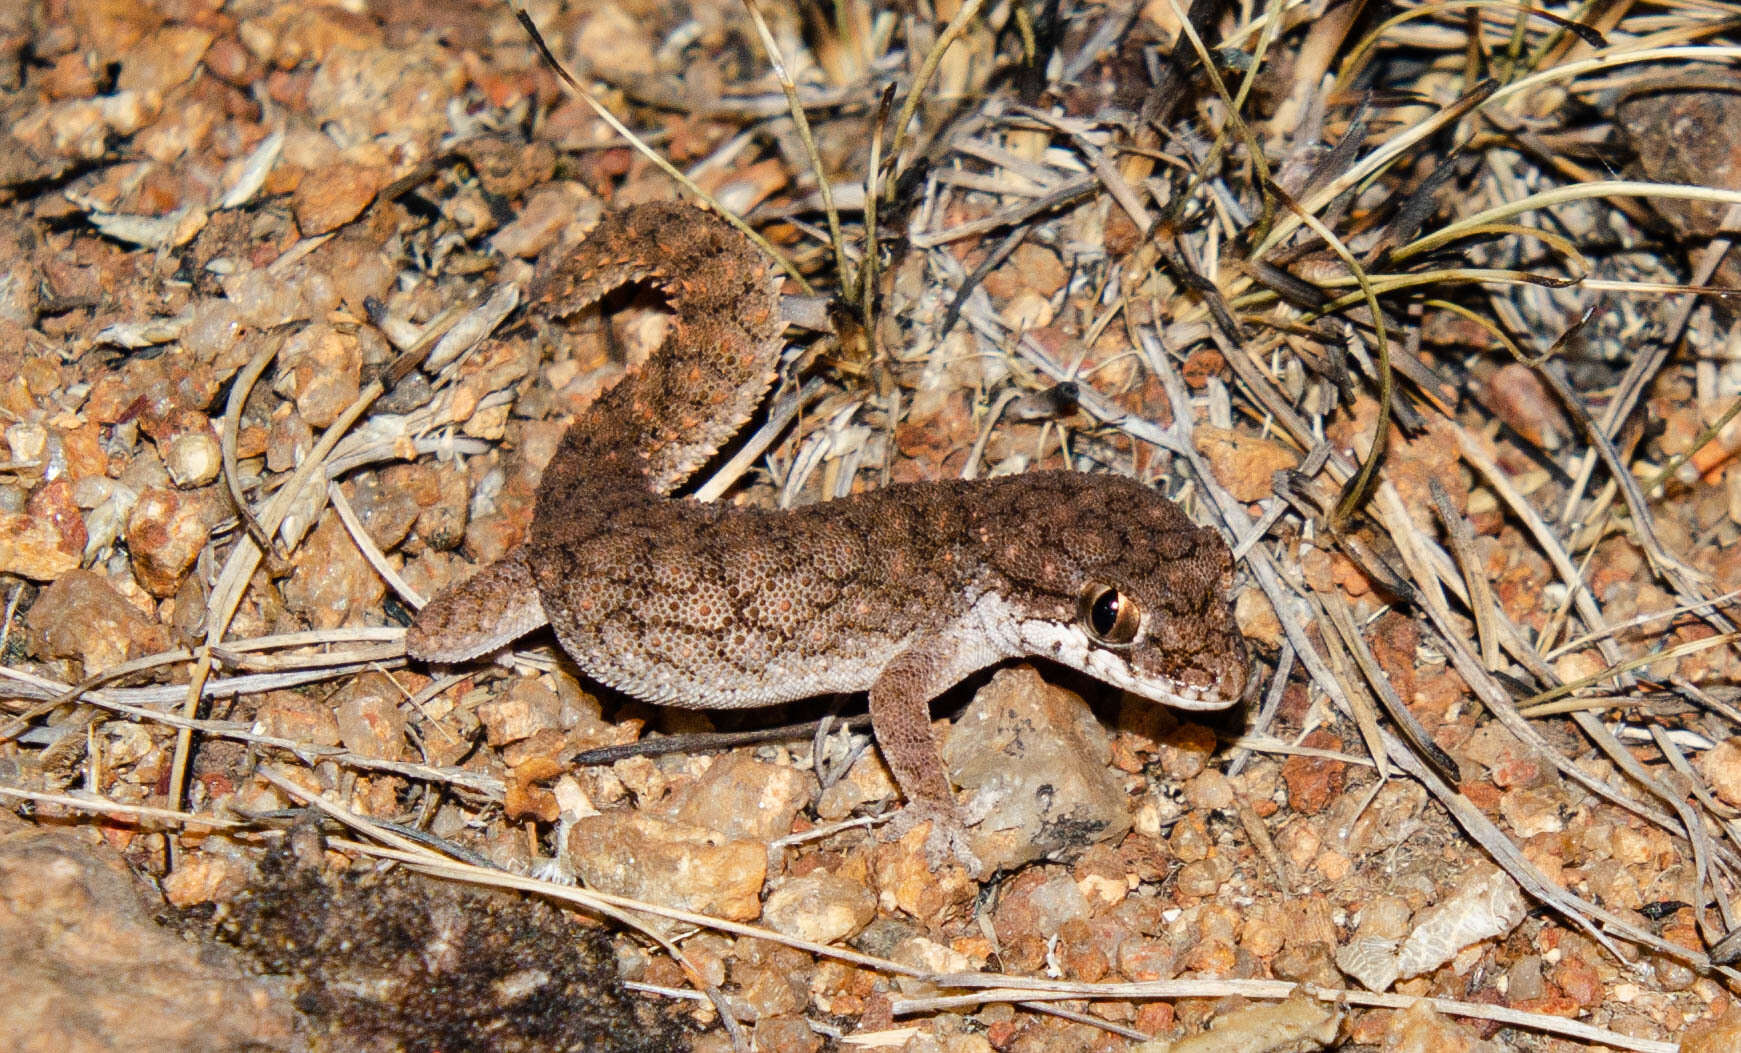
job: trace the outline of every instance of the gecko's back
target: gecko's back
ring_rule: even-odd
[[[983,481],[907,484],[783,513],[668,500],[610,501],[541,520],[534,538],[545,548],[532,573],[562,646],[595,678],[646,701],[700,708],[750,708],[838,691],[868,691],[891,658],[918,635],[948,633],[973,657],[962,672],[1027,653],[1080,666],[1061,651],[1067,636],[1039,627],[1075,625],[1082,607],[1082,581],[1104,582],[1135,598],[1152,612],[1151,646],[1106,649],[1111,662],[1084,670],[1142,694],[1151,683],[1179,698],[1157,699],[1204,709],[1236,696],[1215,691],[1242,684],[1245,659],[1222,596],[1230,583],[1232,561],[1214,532],[1195,527],[1153,490],[1123,478],[1048,471]]]

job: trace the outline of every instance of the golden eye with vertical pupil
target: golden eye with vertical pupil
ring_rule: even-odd
[[[1078,619],[1095,641],[1106,646],[1115,647],[1128,645],[1133,642],[1140,627],[1142,611],[1140,604],[1114,587],[1094,581],[1085,587],[1081,596]]]

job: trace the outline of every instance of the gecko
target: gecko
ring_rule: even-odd
[[[435,664],[473,661],[548,623],[566,654],[591,679],[646,702],[697,710],[758,707],[838,692],[867,692],[875,738],[905,800],[890,837],[931,822],[924,848],[934,863],[954,856],[973,873],[979,868],[932,732],[932,699],[975,671],[1015,657],[1048,659],[1156,703],[1192,710],[1223,709],[1240,699],[1248,680],[1248,655],[1229,602],[1234,562],[1226,543],[1153,488],[1121,475],[1045,470],[987,479],[897,484],[788,511],[733,506],[672,496],[748,419],[775,380],[784,331],[777,278],[753,242],[720,219],[691,206],[660,202],[609,212],[572,255],[539,263],[530,287],[529,309],[552,320],[567,319],[623,285],[650,285],[665,296],[673,317],[663,345],[572,422],[542,476],[527,537],[500,560],[437,594],[416,616],[405,637],[409,655]]]

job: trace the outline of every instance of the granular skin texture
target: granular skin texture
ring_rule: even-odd
[[[547,622],[568,654],[591,677],[644,701],[695,709],[737,709],[839,692],[869,691],[874,732],[909,805],[890,834],[933,820],[932,855],[973,863],[930,727],[929,702],[968,674],[1011,657],[1048,658],[1163,704],[1195,709],[1223,708],[1238,700],[1247,682],[1248,655],[1227,602],[1233,562],[1224,542],[1150,487],[1120,476],[1045,471],[995,479],[898,485],[794,510],[742,508],[675,498],[670,493],[740,429],[774,379],[783,325],[769,267],[750,241],[721,221],[684,205],[654,203],[609,214],[575,254],[542,264],[532,289],[533,309],[553,319],[573,313],[628,283],[646,283],[665,293],[675,317],[664,346],[573,423],[544,473],[528,540],[501,561],[439,595],[422,611],[406,637],[410,654],[434,661],[467,661]]]

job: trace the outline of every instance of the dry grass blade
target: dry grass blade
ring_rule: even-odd
[[[1354,624],[1346,603],[1339,595],[1326,601],[1326,609],[1370,688],[1381,699],[1386,712],[1408,741],[1412,749],[1448,783],[1455,783],[1460,776],[1455,761],[1438,746],[1395,690],[1367,643]],[[1373,756],[1377,761],[1382,755],[1374,750]]]
[[[947,51],[965,34],[984,6],[985,0],[965,0],[937,38],[908,87],[905,98],[895,120],[895,135],[890,145],[888,157],[891,164],[900,165],[914,117]],[[886,184],[892,189],[898,182],[898,178],[890,178]]]
[[[1362,685],[1349,667],[1350,657],[1364,673],[1370,660],[1370,652],[1362,655],[1358,631],[1341,596],[1333,595],[1320,598],[1320,606],[1339,636],[1341,647],[1325,647],[1325,656],[1337,675],[1341,696],[1347,699],[1351,708],[1349,712],[1358,729],[1381,779],[1391,778],[1393,774],[1368,688],[1375,683],[1387,683],[1381,674],[1374,676],[1369,673],[1366,685]]]
[[[1012,978],[976,974],[939,977],[947,985],[987,988],[968,995],[896,1001],[894,1013],[899,1015],[994,1002],[1043,998],[1113,1000],[1117,999],[1242,997],[1280,1001],[1298,993],[1328,1002],[1394,1008],[1425,1004],[1447,1014],[1506,1023],[1553,1035],[1562,1035],[1593,1044],[1650,1053],[1675,1053],[1680,1044],[1641,1039],[1544,1013],[1525,1012],[1498,1006],[1439,998],[1418,998],[1346,989],[1330,989],[1282,981],[1186,979],[1125,984],[1048,983],[1027,978],[1003,988],[992,986]]]
[[[1473,214],[1423,236],[1398,250],[1395,258],[1404,260],[1417,255],[1425,255],[1505,220],[1557,205],[1595,198],[1621,197],[1660,198],[1728,204],[1741,203],[1741,192],[1675,184],[1663,184],[1622,181],[1611,181],[1558,188],[1499,205]]]
[[[260,525],[242,491],[236,459],[237,434],[242,408],[259,377],[282,349],[288,334],[281,333],[270,339],[249,361],[233,384],[226,404],[221,435],[222,475],[232,501],[247,531],[262,549],[269,550],[273,546],[269,534]]]
[[[895,88],[891,83],[884,91],[874,112],[869,153],[867,162],[863,220],[864,226],[864,253],[861,273],[857,279],[860,293],[860,313],[870,345],[871,357],[876,358],[876,336],[877,328],[875,310],[879,257],[878,236],[878,208],[880,204],[883,150],[889,113],[892,108]]]
[[[789,112],[804,146],[821,196],[835,253],[842,298],[850,302],[858,299],[853,270],[850,266],[839,214],[833,195],[832,182],[820,156],[803,106],[784,59],[755,0],[743,0],[756,29],[766,56],[787,98]]]
[[[1482,663],[1489,669],[1498,669],[1501,658],[1494,622],[1497,610],[1488,580],[1480,565],[1474,546],[1474,534],[1466,518],[1455,511],[1442,484],[1437,479],[1429,481],[1435,509],[1444,527],[1454,557],[1461,570],[1470,609],[1475,621]]]
[[[1562,703],[1556,700],[1596,686],[1606,681],[1623,677],[1631,672],[1714,648],[1722,648],[1741,642],[1741,633],[1731,633],[1702,639],[1622,661],[1581,679],[1560,683],[1520,702],[1518,711],[1528,718],[1579,712],[1594,708],[1607,708],[1614,703],[1605,699],[1590,703],[1574,698]]]

